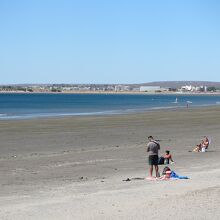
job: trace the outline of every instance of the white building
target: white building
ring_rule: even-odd
[[[181,89],[183,91],[191,91],[192,90],[192,86],[190,85],[188,86],[187,84],[186,86],[182,86]]]
[[[182,86],[181,89],[181,91],[184,91],[182,92],[186,91],[191,92],[189,91],[194,92],[194,91],[199,92],[200,91],[207,92],[207,86],[199,86],[185,85],[187,86]]]
[[[115,91],[129,91],[130,90],[130,86],[122,85],[116,85],[115,87]]]
[[[140,92],[154,92],[162,89],[161,88],[160,86],[141,86],[140,88]]]

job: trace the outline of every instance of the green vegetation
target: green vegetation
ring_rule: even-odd
[[[208,87],[207,90],[209,92],[214,92],[218,89],[216,87],[212,86],[213,87]]]

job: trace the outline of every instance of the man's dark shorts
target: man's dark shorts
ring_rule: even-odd
[[[150,155],[149,158],[149,165],[158,165],[158,155]]]

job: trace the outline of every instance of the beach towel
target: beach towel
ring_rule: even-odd
[[[180,179],[190,179],[186,176],[180,176],[173,171],[171,171],[171,175],[170,176],[171,178]]]
[[[163,175],[160,177],[159,178],[155,177],[147,177],[146,180],[155,181],[162,181],[166,180],[164,181],[171,180],[186,179],[190,179],[186,176],[181,176],[176,173],[173,171],[167,171],[170,172],[170,175]]]

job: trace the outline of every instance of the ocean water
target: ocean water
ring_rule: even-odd
[[[24,119],[46,117],[54,117],[88,115],[100,115],[123,114],[153,110],[171,108],[186,108],[187,103],[189,107],[194,107],[214,105],[220,105],[220,95],[164,95],[159,94],[153,95],[145,95],[115,94],[33,94],[29,93],[27,94],[0,94],[0,120],[20,119]]]

